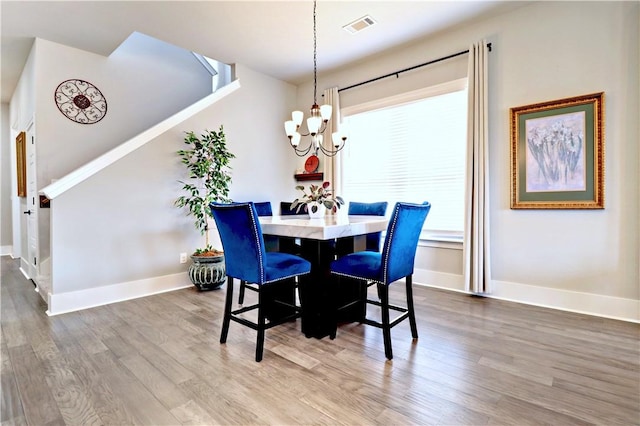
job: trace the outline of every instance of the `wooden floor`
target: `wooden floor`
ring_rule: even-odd
[[[421,287],[414,289],[420,338],[412,343],[407,320],[392,330],[394,360],[386,362],[380,329],[356,324],[341,325],[336,340],[307,339],[301,334],[299,321],[268,330],[263,362],[254,362],[255,332],[232,322],[227,345],[218,344],[225,289],[202,293],[193,288],[47,318],[43,301],[19,271],[16,262],[4,255],[1,266],[1,357],[2,425],[88,425],[339,424],[527,425],[532,424],[567,425],[579,424],[640,425],[640,325],[551,310]],[[397,299],[403,286],[396,284],[392,297]]]

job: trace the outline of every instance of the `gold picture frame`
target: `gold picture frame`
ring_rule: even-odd
[[[604,92],[591,94],[511,108],[510,113],[511,153],[511,209],[604,209]]]
[[[24,132],[20,132],[16,138],[16,161],[17,165],[16,169],[17,173],[17,197],[26,197],[26,133]]]

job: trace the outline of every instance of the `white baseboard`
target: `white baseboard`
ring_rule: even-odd
[[[536,286],[511,282],[493,281],[494,292],[486,297],[538,306],[631,322],[640,323],[640,301],[636,300]],[[48,294],[48,309],[47,314],[51,316],[170,291],[186,288],[192,286],[186,273],[179,273],[165,276],[58,294]],[[413,276],[415,284],[465,293],[462,275],[452,274],[416,269]]]
[[[464,283],[462,275],[438,272],[422,269],[415,268],[413,276],[413,282],[415,284],[461,292],[464,292]]]
[[[538,286],[493,280],[493,293],[486,297],[572,312],[631,322],[640,323],[640,300],[629,299]],[[439,288],[465,293],[463,277],[459,275],[416,269],[414,273],[414,283]]]
[[[185,288],[193,286],[185,272],[175,274],[129,282],[57,294],[48,293],[48,306],[47,315],[52,316],[85,309],[142,297]]]
[[[10,245],[6,246],[0,246],[0,256],[11,255],[12,255],[13,249],[14,248]]]
[[[19,259],[20,263],[19,269],[20,271],[27,280],[31,280],[31,278],[29,275],[28,270],[29,272],[29,267],[27,263],[24,258],[20,257]]]
[[[640,300],[628,299],[595,294],[557,289],[503,281],[493,281],[494,291],[490,297],[544,307],[626,321],[640,323]]]

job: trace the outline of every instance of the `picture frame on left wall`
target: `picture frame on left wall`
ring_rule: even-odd
[[[17,173],[17,197],[26,197],[26,133],[24,132],[20,132],[16,138],[16,161],[17,165],[16,169]]]
[[[604,92],[591,94],[511,108],[510,112],[511,134],[511,209],[604,209]]]

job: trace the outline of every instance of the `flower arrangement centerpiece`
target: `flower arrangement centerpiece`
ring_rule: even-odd
[[[335,213],[344,203],[344,200],[339,196],[334,196],[333,191],[329,189],[330,183],[328,182],[323,182],[322,185],[311,184],[307,191],[304,186],[300,185],[296,186],[296,190],[301,190],[303,194],[300,198],[297,198],[292,202],[291,209],[296,209],[296,212],[300,212],[300,210],[304,205],[311,218],[323,217],[326,209],[328,209]]]

